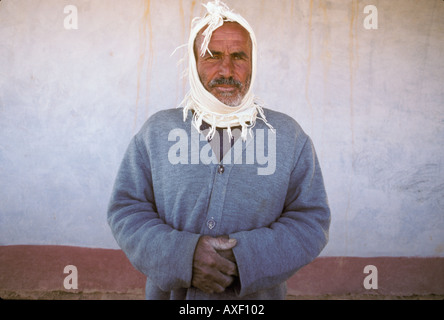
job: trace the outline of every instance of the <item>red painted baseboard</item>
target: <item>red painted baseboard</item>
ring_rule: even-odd
[[[296,295],[353,295],[370,295],[374,294],[387,296],[444,295],[444,258],[434,257],[421,258],[417,257],[319,257],[310,264],[299,270],[288,282],[289,294]],[[366,266],[373,266],[370,270],[366,270]],[[377,285],[377,289],[370,288]]]
[[[132,266],[121,250],[97,249],[63,246],[21,246],[0,246],[0,295],[21,297],[21,292],[57,292],[90,293],[99,292],[121,294],[136,293],[142,298],[146,278]],[[293,296],[364,295],[410,296],[417,295],[444,295],[444,258],[434,257],[429,258],[409,257],[372,257],[368,258],[348,257],[320,257],[297,272],[288,282],[288,294]],[[78,289],[66,289],[64,283],[70,272],[64,273],[64,268],[69,265],[76,266]],[[370,265],[376,267],[366,273],[364,269]],[[366,280],[373,288],[365,288]]]

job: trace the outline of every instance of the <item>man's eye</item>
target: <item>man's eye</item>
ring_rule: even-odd
[[[246,60],[245,56],[244,56],[240,54],[235,54],[237,55],[233,55],[233,59],[236,60]]]

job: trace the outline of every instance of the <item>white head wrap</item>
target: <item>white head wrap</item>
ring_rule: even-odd
[[[188,44],[188,68],[190,87],[191,89],[181,104],[184,108],[184,122],[187,118],[189,109],[194,111],[193,124],[199,132],[203,120],[211,126],[207,139],[212,139],[215,133],[217,127],[222,128],[226,128],[231,138],[231,127],[242,126],[242,139],[247,140],[248,129],[252,129],[255,125],[257,119],[262,119],[271,129],[272,127],[267,122],[262,108],[257,102],[252,92],[256,74],[257,64],[257,47],[255,35],[251,27],[243,17],[231,11],[227,5],[218,0],[203,5],[207,10],[206,16],[202,17],[194,18]],[[195,40],[199,32],[206,26],[208,26],[203,33],[204,38],[200,51],[201,56],[205,55],[206,51],[209,51],[208,46],[211,40],[212,33],[224,24],[224,22],[237,22],[249,32],[252,44],[252,71],[250,85],[249,89],[239,105],[235,107],[225,105],[205,89],[199,78],[194,50]]]

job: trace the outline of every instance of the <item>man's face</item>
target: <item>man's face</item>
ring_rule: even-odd
[[[207,51],[203,57],[200,56],[200,47],[203,39],[202,32],[197,35],[195,43],[195,53],[198,73],[203,86],[220,101],[226,105],[234,107],[239,105],[250,87],[252,68],[251,58],[252,52],[252,46],[249,34],[242,26],[237,23],[227,22],[224,25],[214,31],[211,38],[208,48],[212,54],[212,57]]]

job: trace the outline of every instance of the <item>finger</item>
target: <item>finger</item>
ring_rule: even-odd
[[[216,264],[219,271],[226,275],[231,276],[238,276],[237,265],[231,261],[219,255],[216,258]]]
[[[225,289],[221,286],[216,283],[211,283],[213,284],[207,284],[200,288],[199,289],[205,293],[208,294],[218,293],[222,293]]]
[[[214,285],[213,289],[217,292],[219,293],[222,292],[233,283],[234,279],[233,277],[227,275],[220,272],[217,272],[217,273],[214,278],[214,282],[212,282]]]
[[[208,294],[219,293],[221,293],[225,291],[226,287],[224,286],[222,286],[215,282],[208,282],[210,283],[205,283],[201,285],[202,286],[197,288]]]
[[[235,239],[229,239],[221,237],[217,237],[219,238],[210,238],[208,239],[208,243],[216,250],[229,250],[235,247],[237,243],[237,240]]]
[[[236,263],[236,259],[232,250],[221,250],[216,252],[224,258],[229,260],[234,263]]]
[[[205,273],[197,273],[193,276],[192,283],[193,286],[207,293],[218,293],[223,292],[226,288],[232,284],[234,280],[233,278],[222,273],[216,269],[206,269]]]
[[[208,294],[218,293],[222,293],[225,289],[226,288],[225,283],[228,283],[228,281],[223,282],[225,281],[220,280],[217,282],[213,280],[209,280],[205,281],[197,282],[194,285],[195,287]],[[224,285],[219,284],[221,281]]]
[[[222,286],[224,290],[228,287],[234,282],[234,278],[231,276],[226,275],[222,273],[220,273],[220,280],[222,280],[217,283],[221,286]]]

